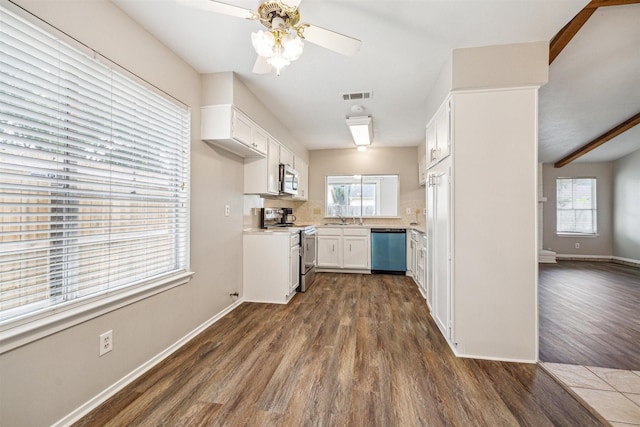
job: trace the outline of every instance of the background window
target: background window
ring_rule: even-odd
[[[597,230],[596,199],[596,178],[559,178],[556,180],[557,212],[557,233],[596,234]]]
[[[342,175],[338,176],[326,176],[326,217],[394,217],[398,215],[397,209],[398,203],[398,175]]]
[[[148,285],[184,272],[187,268],[188,196],[190,121],[189,110],[126,77],[5,10],[0,9],[0,163],[0,325],[32,314],[45,315],[67,306],[98,300],[107,294],[141,285]]]

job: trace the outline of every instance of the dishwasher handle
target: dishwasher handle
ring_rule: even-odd
[[[400,228],[401,229],[391,228],[372,228],[370,233],[406,233],[406,229]]]

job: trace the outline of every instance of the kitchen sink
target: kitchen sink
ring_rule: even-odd
[[[322,225],[329,226],[360,226],[364,224],[352,223],[325,223]]]

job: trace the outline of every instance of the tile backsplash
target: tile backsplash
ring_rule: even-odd
[[[288,207],[293,208],[297,223],[312,224],[320,225],[326,222],[331,222],[330,219],[325,218],[324,203],[322,200],[317,200],[299,201],[284,199],[266,199],[259,196],[247,195],[244,198],[244,220],[243,224],[245,228],[258,228],[260,223],[259,216],[259,210],[263,207]],[[413,223],[423,226],[426,224],[426,219],[425,210],[426,206],[424,200],[401,200],[399,206],[399,214],[398,218],[366,218],[363,223],[374,225],[409,225]],[[410,213],[406,213],[409,209]]]

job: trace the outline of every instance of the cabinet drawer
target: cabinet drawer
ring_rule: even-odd
[[[295,234],[291,234],[290,239],[290,246],[295,246],[299,245],[300,241],[300,234],[296,232]]]
[[[346,236],[367,236],[370,234],[370,230],[367,228],[352,228],[348,227],[343,229],[343,234]]]
[[[331,228],[319,227],[317,230],[318,235],[320,236],[324,235],[331,236],[341,236],[343,230],[340,228]]]

